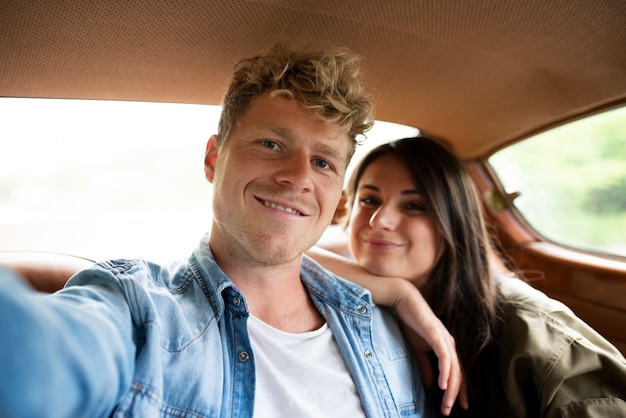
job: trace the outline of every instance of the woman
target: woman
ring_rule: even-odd
[[[416,286],[455,339],[460,360],[465,371],[469,394],[469,409],[454,408],[452,415],[461,416],[492,417],[626,416],[626,361],[619,351],[561,304],[500,269],[487,232],[479,198],[468,174],[456,156],[443,143],[424,137],[400,140],[379,146],[368,153],[355,169],[347,189],[348,227],[351,253],[358,264],[374,275],[406,278]],[[311,255],[328,268],[369,288],[376,300],[382,286],[372,277],[367,277],[353,265],[315,250]]]

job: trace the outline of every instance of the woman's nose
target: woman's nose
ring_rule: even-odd
[[[382,204],[374,213],[371,217],[369,222],[370,226],[374,229],[380,229],[391,230],[395,229],[397,222],[397,213],[391,208]]]

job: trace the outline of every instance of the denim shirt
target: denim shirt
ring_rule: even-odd
[[[11,321],[0,321],[1,356],[0,415],[30,416],[201,417],[252,417],[255,388],[255,363],[247,329],[248,308],[245,297],[215,263],[206,239],[188,260],[162,266],[139,260],[121,260],[102,262],[75,275],[62,291],[44,297],[5,287],[0,295],[0,317],[12,317]],[[423,416],[424,396],[421,380],[392,313],[373,305],[368,291],[329,273],[305,255],[301,270],[301,278],[315,304],[328,323],[353,378],[367,417]],[[23,336],[23,326],[35,332]]]

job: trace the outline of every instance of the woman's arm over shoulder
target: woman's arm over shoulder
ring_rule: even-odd
[[[44,294],[33,291],[26,283],[6,270],[0,270],[0,368],[2,375],[0,382],[0,415],[5,416],[102,416],[108,415],[120,397],[129,387],[132,374],[134,352],[130,316],[126,308],[114,307],[117,296],[92,289],[69,289],[53,294]]]
[[[415,352],[434,351],[438,358],[439,370],[438,386],[445,391],[442,407],[442,413],[448,415],[458,395],[462,407],[467,408],[467,399],[465,390],[461,391],[463,380],[461,367],[456,350],[454,339],[434,313],[417,288],[406,279],[382,277],[373,275],[354,262],[331,252],[314,246],[307,254],[327,269],[338,275],[356,283],[369,290],[375,303],[393,308],[399,317],[414,334],[408,337]],[[426,362],[420,361],[420,368],[423,376],[432,376],[433,372],[424,368]]]

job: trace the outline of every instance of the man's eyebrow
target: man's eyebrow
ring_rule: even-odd
[[[333,159],[344,162],[347,165],[349,161],[348,155],[339,155],[342,154],[335,149],[327,144],[321,144],[320,151],[321,149],[322,154],[327,155],[328,155]],[[341,140],[342,139],[337,138],[337,140]]]
[[[290,137],[290,130],[286,128],[279,127],[269,124],[259,124],[255,126],[258,129],[263,130],[267,130],[275,133],[282,137]]]
[[[322,154],[327,155],[331,158],[336,159],[343,162],[348,163],[348,155],[343,156],[334,148],[329,145],[324,143],[319,145],[319,150]],[[284,138],[289,138],[293,135],[291,130],[287,128],[279,127],[273,125],[269,125],[259,124],[257,128],[271,131]],[[336,138],[339,142],[342,138]],[[350,138],[343,138],[346,139]]]

